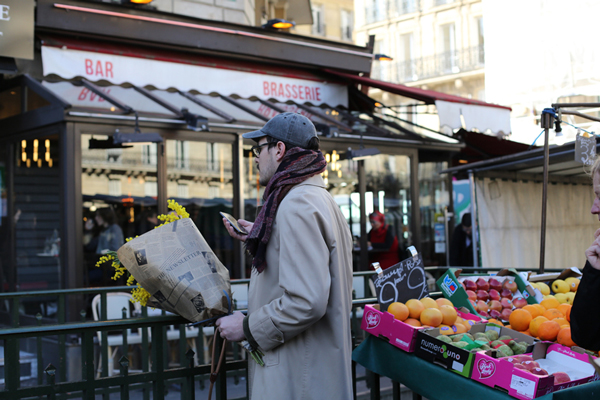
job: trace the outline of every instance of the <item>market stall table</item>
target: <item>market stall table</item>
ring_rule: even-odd
[[[463,377],[422,359],[411,353],[407,353],[372,335],[367,334],[365,339],[353,352],[352,359],[367,369],[380,375],[388,377],[394,381],[403,384],[414,392],[430,400],[469,399],[504,400],[516,399],[501,391],[496,390],[472,380]],[[600,380],[556,392],[536,398],[536,400],[557,400],[596,399],[600,398]]]

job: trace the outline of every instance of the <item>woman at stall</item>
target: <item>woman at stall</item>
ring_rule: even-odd
[[[589,248],[585,252],[587,260],[571,311],[570,318],[572,339],[577,345],[589,350],[600,351],[600,228],[595,233],[595,239]],[[597,215],[600,221],[600,157],[598,157],[593,164],[591,172],[593,183],[594,199],[591,210],[592,214]]]
[[[372,248],[369,253],[369,263],[378,262],[383,270],[400,262],[399,251],[399,246],[397,237],[394,233],[393,227],[385,223],[385,215],[378,211],[374,211],[369,217],[372,228],[368,234],[369,247]]]

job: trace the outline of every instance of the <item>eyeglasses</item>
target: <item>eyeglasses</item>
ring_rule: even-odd
[[[270,144],[271,143],[267,142],[265,143],[251,147],[252,152],[253,152],[256,157],[260,157],[260,154],[263,146],[266,146]]]

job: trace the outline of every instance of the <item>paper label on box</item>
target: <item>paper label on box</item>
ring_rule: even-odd
[[[454,294],[458,288],[458,285],[447,275],[445,275],[442,284],[442,289],[446,291],[447,295],[450,296]]]
[[[373,329],[378,326],[381,320],[380,314],[377,312],[373,310],[369,309],[366,314],[367,328],[368,329]]]
[[[452,369],[459,372],[463,372],[464,365],[456,361],[453,361],[452,364]]]
[[[518,393],[527,397],[532,398],[534,397],[536,383],[533,381],[519,376],[513,375],[511,381],[510,388],[514,390]]]
[[[407,347],[409,346],[409,343],[406,342],[398,338],[395,339],[395,340],[397,344]]]

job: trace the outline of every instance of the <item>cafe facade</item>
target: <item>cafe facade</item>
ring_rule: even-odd
[[[438,174],[464,146],[461,141],[384,110],[366,94],[368,86],[382,84],[367,78],[373,61],[372,46],[363,47],[256,28],[173,15],[103,3],[38,0],[36,10],[32,60],[17,59],[14,70],[0,82],[0,170],[2,197],[0,235],[1,291],[60,289],[123,283],[111,281],[109,268],[95,268],[102,249],[97,246],[98,228],[93,226],[101,210],[109,209],[124,238],[139,236],[156,224],[155,215],[168,213],[167,201],[172,198],[185,207],[212,249],[234,278],[249,277],[249,264],[241,244],[232,240],[222,225],[219,210],[251,221],[262,201],[263,188],[258,185],[258,173],[250,147],[255,143],[241,137],[281,112],[299,112],[315,122],[328,166],[323,176],[328,188],[344,214],[355,240],[354,271],[368,270],[368,215],[377,209],[383,213],[399,239],[401,251],[413,244],[422,254],[426,265],[445,265],[445,255],[436,244],[434,225],[452,204],[449,176]],[[435,108],[436,92],[408,90],[397,84],[387,88]],[[469,99],[445,98],[469,106]],[[480,101],[477,107],[495,109]],[[52,310],[38,310],[50,316]]]

